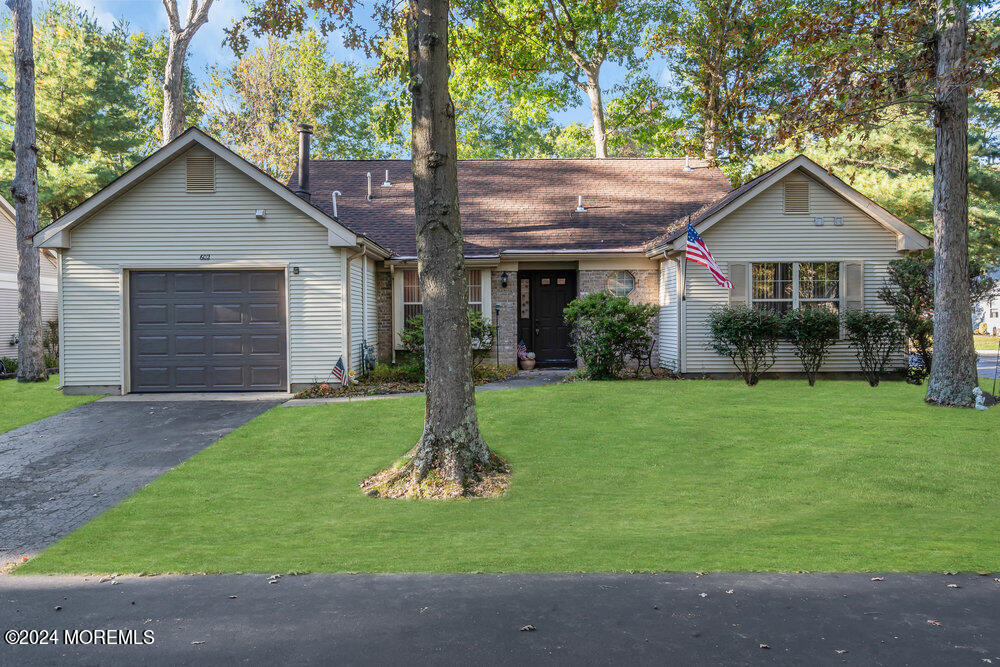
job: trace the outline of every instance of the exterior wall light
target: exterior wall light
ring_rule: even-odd
[[[501,287],[506,288],[508,284],[508,273],[505,271],[501,273],[500,279],[501,283]]]

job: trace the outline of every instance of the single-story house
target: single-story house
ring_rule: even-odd
[[[996,335],[1000,334],[1000,296],[992,296],[976,303],[973,309],[973,324],[976,331],[980,331],[982,326],[985,324],[987,333],[991,335]],[[991,273],[992,277],[1000,282],[1000,269]]]
[[[0,357],[16,358],[19,317],[18,310],[18,287],[17,283],[18,257],[16,238],[15,210],[5,198],[0,197]],[[49,250],[41,250],[40,265],[40,287],[43,322],[53,321],[57,319],[58,300],[57,287],[57,262],[55,254]]]
[[[307,127],[301,135],[299,169],[285,186],[193,127],[36,235],[36,244],[58,252],[63,337],[61,382],[66,393],[183,391],[292,390],[329,378],[338,357],[357,370],[366,346],[383,360],[395,357],[403,322],[422,308],[416,266],[412,181],[409,161],[309,160]],[[656,358],[661,366],[692,375],[733,372],[730,363],[709,350],[705,321],[711,307],[735,300],[780,310],[822,300],[832,307],[884,308],[875,295],[890,259],[929,246],[926,238],[805,157],[797,157],[734,191],[721,171],[701,161],[679,159],[461,160],[458,172],[470,305],[498,324],[497,362],[514,365],[519,340],[536,353],[539,364],[575,364],[561,309],[576,296],[602,289],[661,306]],[[737,288],[720,289],[703,266],[684,262],[683,230],[691,219]],[[839,342],[825,370],[857,370],[853,355]],[[798,361],[783,348],[776,370],[796,370]]]

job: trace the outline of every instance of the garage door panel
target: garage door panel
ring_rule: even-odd
[[[157,273],[145,272],[134,277],[132,283],[132,288],[135,293],[142,294],[164,294],[167,290],[167,275],[164,273]]]
[[[133,321],[139,324],[152,325],[166,325],[168,322],[168,308],[166,304],[137,304],[133,310]]]
[[[213,353],[216,355],[236,355],[238,356],[243,354],[243,335],[212,335]]]
[[[243,305],[238,303],[233,304],[214,304],[212,307],[212,322],[215,324],[239,324],[243,322]]]
[[[132,391],[201,391],[284,390],[287,386],[285,289],[283,271],[172,271],[145,272],[137,271],[130,274],[130,363]]]
[[[249,322],[252,324],[271,324],[276,325],[280,324],[281,312],[282,309],[279,304],[249,304]]]
[[[205,324],[205,314],[206,308],[204,304],[174,304],[174,322],[179,325],[188,324]]]

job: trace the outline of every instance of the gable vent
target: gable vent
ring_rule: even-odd
[[[215,189],[215,160],[213,155],[188,155],[186,159],[186,191],[190,193],[213,193]]]
[[[809,182],[787,181],[784,184],[784,213],[809,213]]]

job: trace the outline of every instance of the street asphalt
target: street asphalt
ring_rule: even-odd
[[[273,580],[263,575],[116,578],[0,577],[0,630],[57,630],[59,645],[0,645],[0,664],[36,665],[49,664],[384,664],[760,664],[1000,664],[1000,583],[995,575],[813,574],[722,574],[594,575],[286,575]],[[64,630],[110,630],[139,645],[66,645]],[[84,632],[69,638],[87,642],[95,635]]]
[[[229,432],[277,404],[277,401],[131,402],[108,402],[103,400],[75,408],[0,435],[0,570],[24,556],[34,554],[121,500]]]

